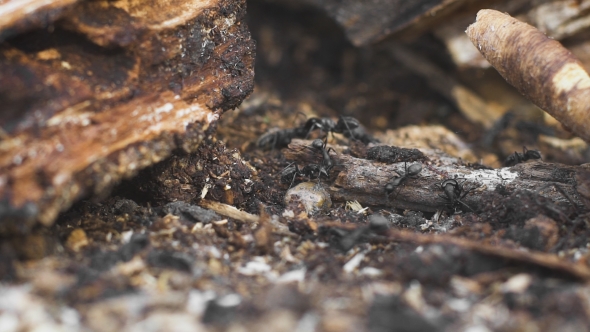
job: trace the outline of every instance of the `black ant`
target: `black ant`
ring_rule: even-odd
[[[288,165],[281,173],[281,180],[284,182],[288,182],[290,178],[291,186],[297,176],[307,177],[311,180],[314,177],[318,179],[318,183],[321,179],[322,174],[327,178],[329,178],[329,171],[333,168],[334,164],[329,155],[329,151],[336,151],[332,148],[326,149],[326,143],[320,139],[315,139],[310,146],[302,147],[322,153],[323,160],[321,164],[309,164],[301,169],[295,164]]]
[[[256,145],[260,148],[265,149],[287,146],[293,138],[303,138],[305,134],[300,127],[295,128],[290,128],[278,130],[266,133],[259,138]]]
[[[523,145],[523,153],[515,152],[512,155],[508,156],[504,163],[505,166],[513,166],[519,163],[527,161],[533,159],[541,159],[541,155],[539,151],[537,150],[529,150],[525,147]]]
[[[358,133],[356,129],[361,127],[357,119],[351,117],[340,116],[338,123],[329,118],[318,118],[316,117],[308,119],[303,125],[299,127],[283,129],[270,132],[262,135],[257,142],[257,147],[265,149],[287,146],[293,138],[307,138],[314,130],[318,129],[326,133],[343,133],[346,137],[354,139],[360,138],[363,142],[367,139],[362,134]]]
[[[438,196],[446,200],[446,205],[450,207],[456,211],[458,207],[462,205],[468,209],[472,212],[475,212],[471,207],[462,201],[474,188],[467,190],[464,189],[462,185],[464,181],[460,183],[457,179],[445,179],[440,185],[444,192],[444,196],[439,194]]]
[[[407,163],[404,163],[404,167],[405,171],[401,176],[394,177],[392,181],[387,183],[385,186],[385,191],[387,197],[399,186],[409,178],[417,176],[422,170],[422,165],[418,163],[414,164],[407,168]]]
[[[323,160],[320,166],[320,173],[318,179],[322,174],[329,178],[329,171],[333,168],[334,164],[330,157],[329,152],[332,151],[336,151],[331,147],[326,150],[326,144],[327,136],[325,140],[317,139],[313,140],[311,145],[306,148],[310,148],[321,153],[323,157]]]
[[[322,167],[317,164],[310,164],[305,166],[301,169],[294,163],[292,163],[285,167],[281,173],[281,182],[285,183],[290,182],[289,188],[291,188],[295,180],[298,176],[307,177],[309,181],[313,178],[320,178]]]
[[[319,129],[325,133],[349,133],[352,137],[353,135],[352,131],[360,126],[360,123],[355,118],[351,117],[340,116],[338,122],[334,122],[331,118],[311,118],[307,120],[303,127],[307,132],[306,137],[308,137],[311,132],[316,129]]]

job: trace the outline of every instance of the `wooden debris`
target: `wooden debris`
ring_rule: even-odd
[[[590,123],[590,114],[587,109],[590,102],[590,78],[578,60],[558,42],[549,38],[533,27],[507,15],[493,10],[482,10],[478,13],[476,22],[469,27],[466,32],[474,44],[498,72],[511,84],[534,103],[549,113],[574,133],[588,142],[590,141],[590,132],[586,129]]]
[[[225,110],[236,107],[253,89],[254,44],[244,23],[245,1],[154,0],[139,4],[127,1],[58,1],[49,6],[37,1],[0,3],[0,40],[17,32],[51,24],[51,29],[38,29],[23,35],[12,36],[10,41],[0,45],[0,97],[3,107],[0,111],[0,206],[1,232],[8,229],[25,231],[37,222],[50,225],[59,213],[83,196],[103,196],[122,179],[135,175],[138,171],[171,155],[174,150],[188,152],[194,151],[215,126],[220,114]]]
[[[255,224],[259,222],[260,218],[259,216],[255,215],[239,210],[233,206],[217,202],[204,199],[199,200],[199,205],[204,208],[212,210],[221,215],[235,219],[243,222],[247,224]]]
[[[489,199],[496,191],[501,190],[505,193],[521,190],[529,191],[545,197],[554,202],[571,205],[568,198],[560,191],[562,190],[573,198],[576,204],[583,205],[583,199],[577,189],[576,174],[586,173],[586,168],[540,162],[532,162],[499,169],[480,169],[464,165],[457,159],[423,151],[431,160],[425,163],[419,175],[406,181],[396,189],[394,194],[388,197],[385,192],[385,186],[393,177],[404,174],[405,163],[386,164],[358,158],[343,154],[331,154],[337,173],[334,183],[329,189],[334,201],[345,201],[356,200],[364,206],[386,206],[405,209],[434,212],[445,208],[445,200],[438,195],[445,195],[440,184],[446,179],[462,179],[464,189],[473,189],[464,199],[465,203],[475,209],[481,205],[484,197]],[[316,162],[320,158],[302,147],[310,143],[300,140],[294,140],[285,154],[288,160],[296,160],[302,163]],[[561,190],[550,189],[554,185],[558,185]]]
[[[36,28],[43,27],[59,18],[79,0],[61,0],[51,1],[41,0],[9,1],[0,2],[0,42],[19,33]]]
[[[72,231],[68,237],[65,244],[69,249],[75,252],[79,252],[81,248],[86,247],[89,243],[89,241],[85,232],[82,228],[77,228]]]
[[[416,245],[439,244],[449,244],[457,246],[463,249],[501,258],[523,264],[528,264],[540,266],[548,269],[562,272],[576,278],[583,280],[590,280],[590,269],[585,265],[572,263],[562,260],[558,256],[551,254],[529,252],[481,243],[481,241],[476,241],[445,235],[438,234],[434,235],[430,234],[422,234],[411,231],[403,230],[389,230],[387,237],[388,241],[408,242]]]

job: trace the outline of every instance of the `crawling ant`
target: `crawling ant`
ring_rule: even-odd
[[[401,176],[394,177],[392,181],[387,183],[385,186],[385,190],[387,197],[399,186],[409,178],[417,176],[422,170],[422,165],[419,163],[414,164],[407,168],[407,163],[404,163],[404,167],[405,171]]]
[[[311,180],[311,178],[317,178],[320,182],[322,174],[327,178],[329,178],[329,171],[333,168],[334,164],[329,155],[329,151],[336,151],[332,148],[326,149],[326,143],[320,139],[315,139],[310,146],[303,147],[318,152],[322,154],[323,159],[321,164],[311,164],[307,165],[301,169],[294,163],[288,165],[281,173],[281,180],[284,182],[288,182],[290,178],[291,187],[296,177],[299,176],[306,177]]]
[[[475,212],[471,207],[462,201],[474,188],[467,190],[464,189],[462,185],[464,181],[460,183],[457,179],[446,179],[439,185],[443,190],[445,195],[437,195],[446,200],[446,205],[450,207],[456,211],[458,207],[462,205],[471,211]]]
[[[338,121],[336,122],[329,118],[320,118],[314,117],[309,119],[301,126],[293,128],[281,129],[264,134],[257,140],[257,147],[265,149],[287,146],[293,138],[307,138],[314,130],[318,129],[325,133],[343,133],[347,138],[358,139],[364,142],[371,142],[376,141],[371,137],[362,131],[359,122],[355,118],[351,117],[340,116]]]
[[[322,174],[329,178],[329,172],[334,166],[333,162],[330,157],[329,152],[332,151],[336,151],[331,147],[326,150],[326,141],[319,139],[315,139],[309,147],[306,147],[321,153],[323,158],[321,165],[319,165],[319,173],[318,180]]]
[[[378,141],[367,133],[360,125],[357,119],[350,117],[340,116],[338,122],[335,123],[334,121],[328,118],[310,118],[303,127],[307,129],[308,131],[307,137],[312,130],[319,129],[326,133],[338,133],[343,134],[346,138],[360,141],[365,144],[373,143]]]
[[[281,182],[284,183],[290,183],[289,189],[290,188],[291,188],[293,183],[294,183],[296,177],[302,175],[300,170],[297,164],[293,163],[292,163],[288,165],[281,171]]]
[[[512,155],[508,156],[504,163],[505,166],[513,166],[519,163],[527,161],[533,159],[541,159],[541,155],[539,151],[537,150],[529,150],[525,147],[523,145],[523,153],[515,152]]]
[[[305,166],[301,169],[294,163],[292,163],[285,167],[281,173],[281,182],[285,183],[290,182],[289,188],[291,188],[295,180],[298,176],[307,177],[309,181],[313,178],[319,178],[322,173],[322,167],[317,164],[310,164]]]
[[[259,138],[257,142],[257,147],[264,149],[287,146],[293,138],[302,138],[304,134],[302,132],[302,128],[296,127],[298,128],[292,128],[282,129],[266,133]]]
[[[349,133],[349,135],[352,135],[352,131],[360,126],[360,123],[355,118],[351,117],[340,116],[338,122],[334,122],[331,118],[311,118],[307,120],[303,127],[301,127],[308,131],[305,137],[308,137],[311,132],[316,129],[320,129],[323,133]]]

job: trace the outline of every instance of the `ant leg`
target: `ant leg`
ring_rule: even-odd
[[[458,198],[457,202],[468,208],[471,212],[475,213],[475,211],[468,205],[461,200],[459,199]]]
[[[578,206],[570,195],[559,185],[555,183],[553,185],[557,188],[560,193],[570,202],[576,211],[577,212],[579,213]]]
[[[288,189],[290,189],[292,186],[294,182],[297,175],[296,173],[295,173],[292,178],[290,185]]]
[[[353,131],[350,128],[348,124],[344,119],[342,115],[340,115],[340,119],[344,124],[345,125],[350,137],[349,138],[349,139],[356,140],[356,136],[355,138]]]
[[[312,131],[313,131],[318,128],[320,128],[317,124],[313,124],[308,131],[304,138],[304,139],[308,139]]]
[[[296,178],[300,173],[300,171],[296,163],[295,166],[295,173],[294,171],[293,177],[291,183],[289,187],[289,189],[291,188]]]

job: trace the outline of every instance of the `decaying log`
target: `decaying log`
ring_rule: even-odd
[[[0,3],[0,42],[19,33],[29,30],[33,28],[38,28],[46,26],[57,19],[75,4],[78,0],[57,0],[53,1],[41,0],[8,0]]]
[[[590,143],[590,133],[587,129],[590,122],[590,114],[587,109],[590,104],[590,78],[580,62],[566,49],[558,42],[549,38],[535,28],[505,14],[492,10],[482,10],[478,13],[476,22],[469,27],[466,32],[474,44],[486,58],[510,84],[534,103],[549,113],[576,134],[586,141]]]
[[[431,159],[422,163],[422,170],[418,176],[408,179],[388,197],[385,192],[384,187],[395,176],[399,176],[405,173],[405,162],[389,164],[353,157],[349,155],[332,153],[331,157],[335,165],[333,172],[336,176],[329,190],[334,201],[357,201],[364,206],[382,206],[430,212],[449,208],[444,199],[438,195],[445,195],[440,185],[443,180],[455,178],[462,179],[464,189],[474,189],[464,198],[464,202],[476,211],[496,193],[501,192],[505,196],[517,191],[531,192],[558,205],[575,206],[588,206],[587,194],[583,184],[590,171],[586,166],[571,166],[541,162],[531,162],[499,169],[480,169],[463,164],[460,160],[431,151],[421,150]],[[294,140],[285,152],[287,159],[297,161],[303,164],[313,162],[321,162],[321,157],[303,146],[309,145],[308,141]],[[342,151],[343,147],[335,147],[335,151]],[[409,162],[407,167],[414,163]]]
[[[206,1],[200,0],[152,0],[139,3],[128,1],[59,2],[59,16],[45,15],[46,19],[60,17],[59,21],[22,25],[18,23],[45,13],[45,7],[39,7],[31,13],[27,12],[24,3],[6,2],[0,5],[0,11],[10,16],[10,23],[0,22],[0,37],[51,23],[50,28],[33,30],[10,38],[0,46],[0,133],[0,228],[5,230],[10,219],[23,231],[38,220],[46,225],[51,224],[59,212],[69,207],[76,199],[90,195],[103,195],[121,179],[135,174],[140,170],[167,157],[175,150],[189,152],[194,151],[223,111],[236,107],[253,89],[254,44],[243,20],[245,13],[245,1],[235,0]]]

